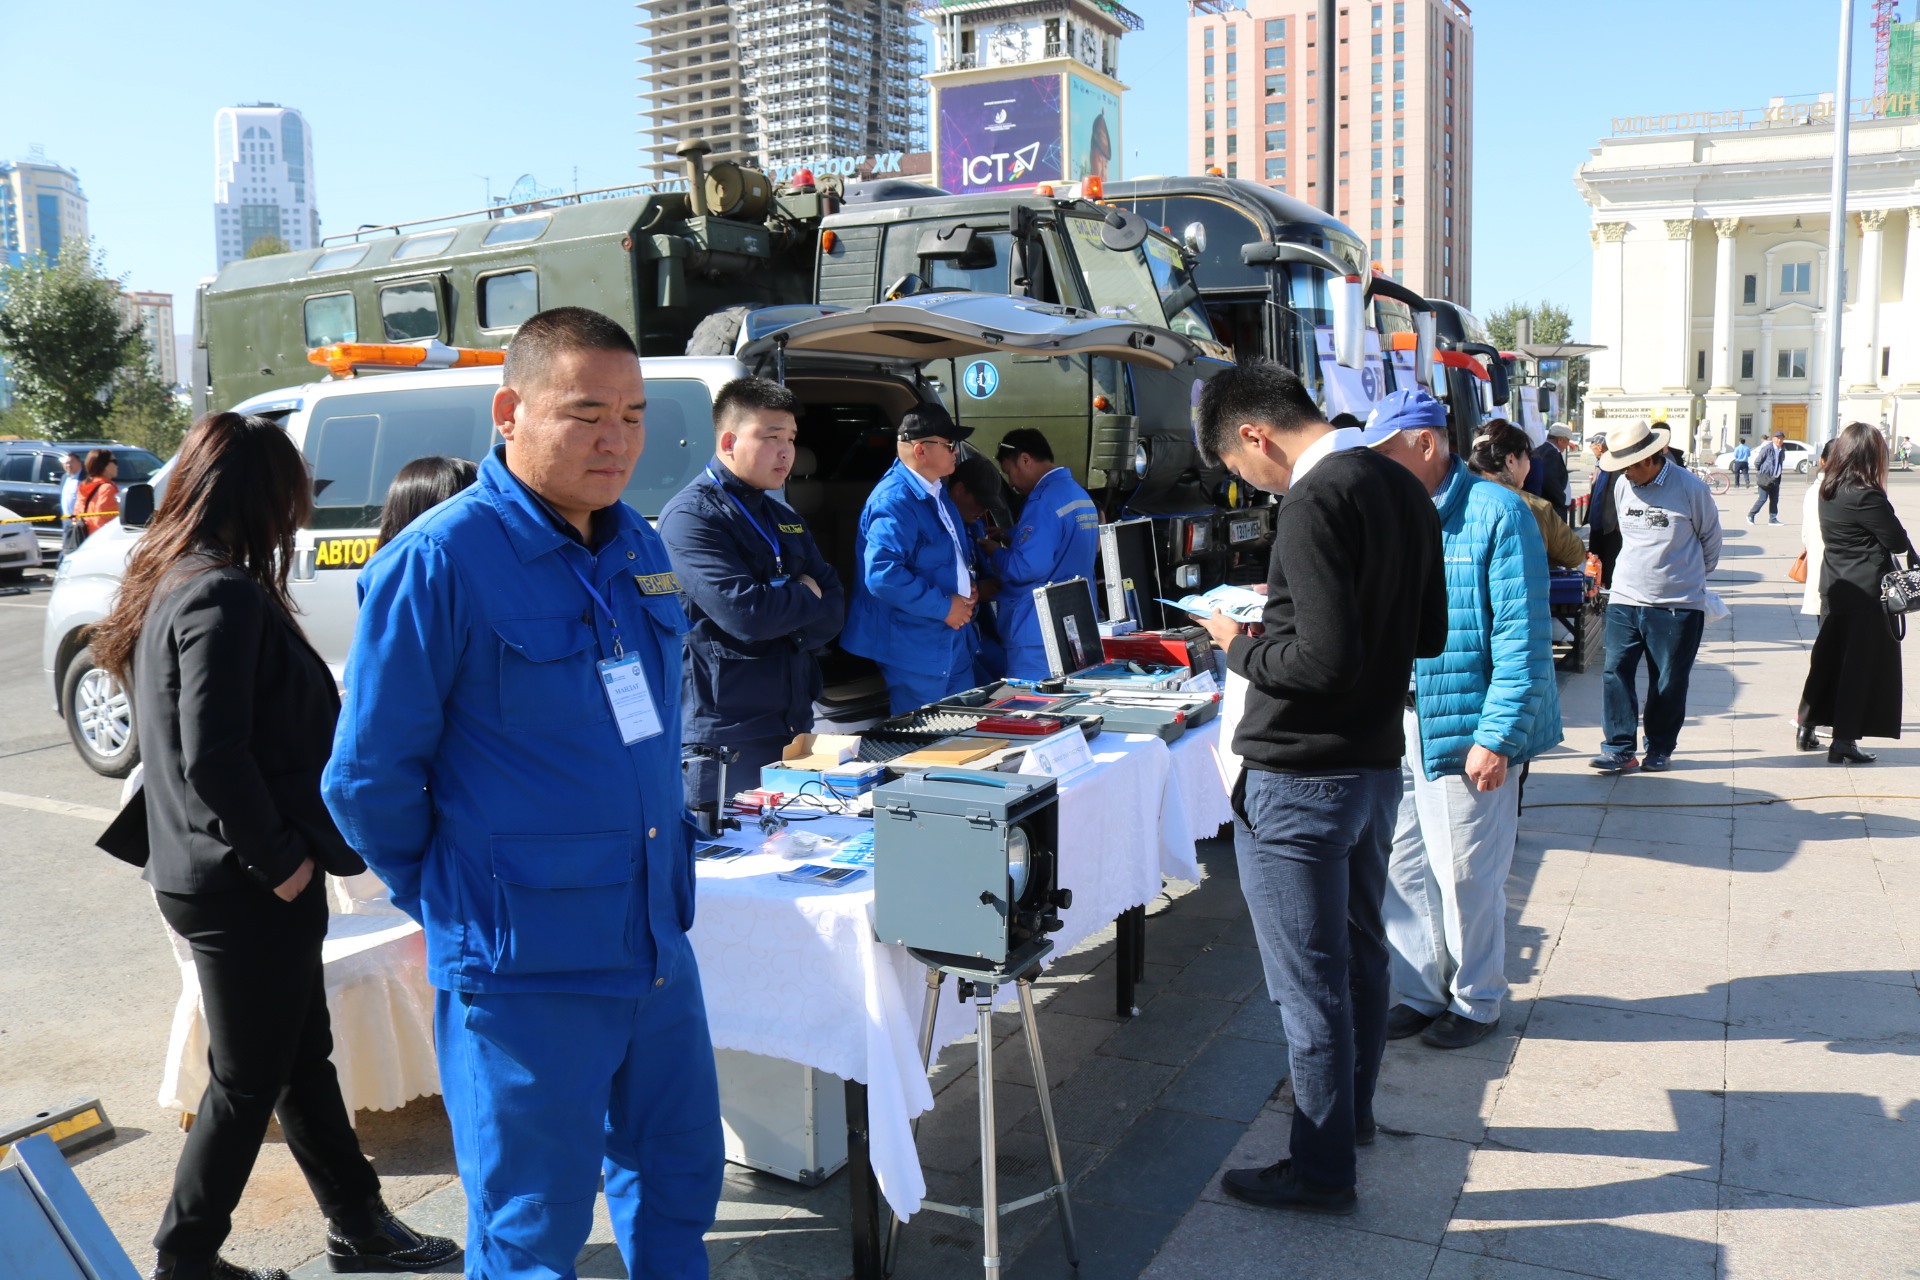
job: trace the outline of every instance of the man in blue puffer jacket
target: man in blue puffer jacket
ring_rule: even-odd
[[[1446,646],[1439,656],[1417,660],[1406,718],[1408,788],[1404,793],[1390,859],[1384,913],[1397,1004],[1389,1012],[1388,1038],[1422,1033],[1426,1044],[1450,1050],[1484,1039],[1498,1023],[1505,983],[1505,884],[1516,844],[1521,766],[1561,741],[1560,713],[1552,658],[1545,553],[1536,521],[1517,495],[1498,484],[1478,480],[1451,454],[1444,407],[1423,389],[1387,396],[1368,421],[1368,443],[1406,465],[1431,492],[1441,522],[1449,617]]]

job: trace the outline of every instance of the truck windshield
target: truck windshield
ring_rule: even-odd
[[[1164,242],[1150,237],[1143,247],[1147,250],[1149,268],[1168,319],[1167,326],[1185,337],[1212,340],[1214,336],[1201,304],[1198,290],[1179,250]]]
[[[1195,298],[1181,309],[1177,318],[1168,314],[1165,302],[1189,280],[1176,250],[1149,237],[1146,244],[1128,253],[1108,248],[1101,237],[1102,222],[1096,218],[1075,216],[1064,219],[1092,309],[1104,317],[1171,328],[1187,336],[1213,340],[1212,330]]]

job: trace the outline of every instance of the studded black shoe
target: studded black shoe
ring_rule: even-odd
[[[402,1223],[377,1196],[367,1208],[371,1228],[360,1229],[364,1224],[355,1224],[351,1231],[336,1218],[328,1221],[326,1252],[329,1269],[338,1272],[426,1271],[438,1266],[460,1253],[459,1246],[450,1239],[422,1234]]]
[[[278,1268],[245,1268],[217,1256],[210,1259],[179,1259],[165,1253],[158,1253],[154,1267],[150,1273],[150,1280],[289,1280],[288,1272]]]

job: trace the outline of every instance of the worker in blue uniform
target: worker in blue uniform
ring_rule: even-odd
[[[687,675],[681,695],[685,744],[729,751],[728,790],[757,787],[762,766],[778,761],[795,734],[811,731],[822,680],[815,652],[838,635],[845,612],[844,591],[801,517],[770,493],[783,487],[794,463],[800,401],[789,389],[768,379],[748,377],[729,382],[713,400],[717,455],[663,510],[658,521],[692,624],[684,643]],[[712,808],[718,798],[719,764],[710,752],[689,756],[684,769],[686,804],[697,811]]]
[[[977,686],[1000,680],[1006,675],[1005,651],[999,637],[996,602],[1000,586],[990,564],[994,532],[1008,524],[1005,481],[993,462],[977,452],[969,451],[946,481],[947,491],[961,516],[977,598],[974,622],[977,643],[973,679]]]
[[[1013,679],[1040,680],[1050,675],[1041,625],[1032,594],[1036,588],[1077,578],[1092,580],[1098,549],[1099,512],[1089,494],[1074,481],[1068,469],[1056,463],[1045,434],[1034,428],[1017,428],[1006,433],[996,449],[997,461],[1010,486],[1025,498],[1019,517],[991,558],[992,570],[1002,583],[999,618],[1006,649],[1007,674]]]
[[[511,341],[492,413],[504,443],[482,462],[477,483],[422,517],[369,561],[325,796],[340,831],[390,887],[393,901],[424,926],[441,1080],[468,1207],[467,1275],[492,1280],[571,1279],[603,1178],[617,1244],[633,1277],[706,1277],[704,1234],[714,1219],[724,1163],[715,1069],[698,972],[686,934],[694,915],[693,825],[681,801],[679,690],[686,619],[665,547],[645,521],[619,500],[645,445],[643,384],[633,342],[612,319],[581,308],[557,308],[527,319]]]
[[[954,471],[958,446],[972,431],[954,423],[943,406],[925,402],[903,413],[896,434],[896,460],[869,496],[860,516],[856,545],[857,574],[841,645],[846,651],[873,659],[881,667],[894,713],[913,709],[972,686],[976,637],[972,621],[977,602],[962,519],[941,481]]]

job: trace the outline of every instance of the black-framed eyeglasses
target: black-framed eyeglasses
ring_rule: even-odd
[[[924,437],[918,443],[941,446],[956,454],[960,445],[956,442],[933,437]]]

